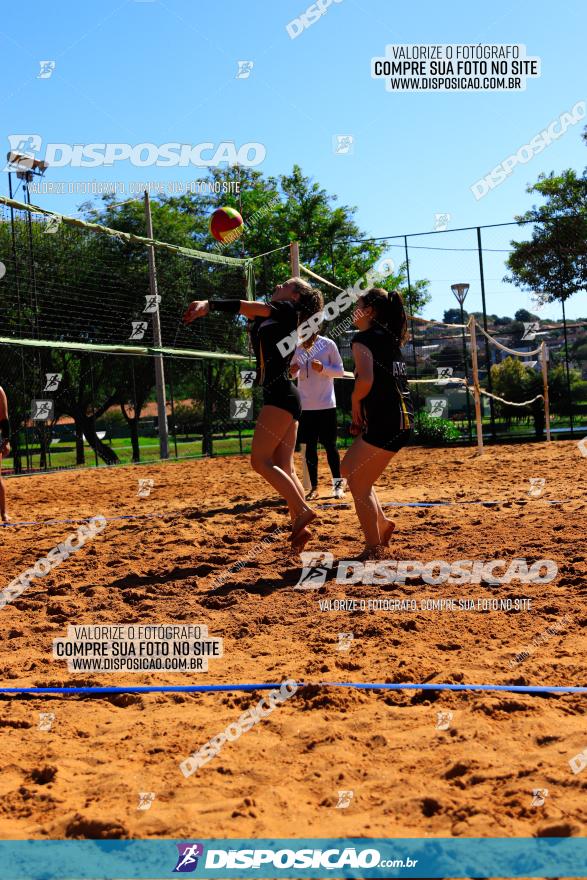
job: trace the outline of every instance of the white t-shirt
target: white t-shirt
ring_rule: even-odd
[[[344,368],[342,360],[337,347],[334,341],[318,335],[311,349],[306,349],[301,345],[297,346],[290,366],[299,365],[300,370],[297,376],[300,396],[303,410],[319,410],[335,408],[336,404],[334,385],[334,378],[343,378]],[[311,364],[311,360],[319,360],[323,365],[323,370],[319,372],[313,369]]]

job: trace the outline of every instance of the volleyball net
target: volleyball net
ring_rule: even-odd
[[[66,463],[84,464],[83,444],[89,443],[98,459],[110,464],[120,460],[110,440],[128,432],[133,442],[133,461],[139,457],[139,427],[152,435],[150,447],[156,447],[163,415],[171,418],[171,433],[184,429],[186,437],[199,437],[189,451],[209,455],[215,428],[223,434],[239,434],[245,419],[236,424],[231,417],[231,401],[241,397],[238,368],[251,366],[246,322],[238,316],[216,312],[188,326],[181,317],[192,298],[255,298],[253,260],[234,258],[152,238],[127,229],[117,229],[63,215],[0,196],[0,382],[9,393],[15,471],[30,469],[67,458],[56,454],[66,440],[73,451]],[[182,419],[178,425],[174,412],[179,400]],[[157,410],[151,403],[156,390]]]
[[[11,344],[47,342],[84,344],[86,350],[100,351],[102,346],[119,346],[126,352],[162,345],[153,338],[154,314],[160,323],[162,344],[169,349],[181,349],[182,356],[199,356],[204,352],[242,353],[242,341],[230,326],[222,324],[223,315],[210,316],[195,327],[184,326],[180,317],[192,298],[228,297],[254,298],[253,261],[204,252],[55,213],[0,196],[0,254],[6,270],[1,282],[0,340]],[[149,249],[154,253],[157,290],[153,291],[149,260]]]
[[[111,464],[120,459],[106,445],[118,435],[131,432],[133,461],[139,458],[138,429],[147,429],[155,441],[168,417],[177,456],[179,435],[184,434],[183,454],[211,454],[215,437],[222,437],[215,451],[243,451],[242,433],[251,431],[261,403],[258,391],[243,384],[242,371],[252,373],[251,351],[244,319],[218,311],[187,327],[181,317],[191,298],[255,298],[255,265],[258,275],[257,293],[267,295],[287,269],[283,245],[256,257],[238,258],[194,248],[190,239],[175,243],[145,236],[143,218],[124,216],[121,229],[67,216],[0,196],[0,372],[2,384],[9,388],[15,469],[22,470],[22,456],[26,453],[27,467],[51,465],[52,443],[58,450],[62,434],[75,448],[75,464],[83,463],[83,439],[89,442],[96,458]],[[403,291],[409,314],[410,339],[403,351],[416,407],[417,425],[431,430],[450,421],[459,428],[442,440],[477,438],[480,449],[490,406],[505,413],[536,417],[536,407],[549,408],[545,350],[518,351],[485,334],[486,355],[480,364],[472,341],[471,322],[430,321],[417,314],[417,301],[409,282]],[[497,394],[491,386],[491,360],[486,354],[489,346],[528,365],[531,357],[541,354],[544,388],[525,382],[532,393]],[[323,291],[329,303],[344,289],[337,279],[300,262],[298,244],[289,245],[291,274],[304,276]],[[326,322],[324,333],[335,340],[343,357],[348,378],[352,378],[351,309]],[[351,420],[350,383],[339,383],[338,400],[342,427]],[[50,416],[37,417],[35,407],[40,400]],[[157,410],[153,411],[153,390],[157,390]],[[545,430],[550,434],[549,417],[543,416]],[[475,332],[486,333],[476,322]]]

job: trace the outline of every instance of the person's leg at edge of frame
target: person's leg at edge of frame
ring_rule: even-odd
[[[5,486],[4,481],[2,477],[2,455],[0,452],[0,518],[2,522],[8,522],[9,518],[6,509],[6,497]]]
[[[292,546],[297,549],[308,541],[312,534],[305,528],[316,516],[315,512],[306,504],[305,499],[299,488],[299,481],[293,479],[289,472],[276,465],[274,461],[275,451],[295,422],[291,414],[277,407],[265,405],[259,415],[253,438],[251,457],[251,465],[286,501],[292,521]]]
[[[366,551],[373,550],[382,545],[389,527],[393,525],[384,515],[372,485],[385,469],[395,454],[366,443],[362,438],[357,438],[346,454],[342,462],[341,473],[346,479],[354,501],[357,515],[365,537]]]

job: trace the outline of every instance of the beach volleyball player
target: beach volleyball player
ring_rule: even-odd
[[[291,278],[276,288],[268,304],[243,300],[197,300],[190,304],[183,317],[185,324],[203,317],[213,310],[243,315],[251,321],[251,337],[257,363],[256,383],[263,388],[263,406],[258,416],[253,439],[251,457],[252,467],[286,500],[292,525],[291,542],[294,550],[300,553],[311,536],[308,526],[316,515],[306,502],[304,490],[294,469],[294,456],[297,428],[301,413],[299,393],[289,374],[293,352],[283,355],[277,345],[297,330],[298,325],[323,309],[322,294],[300,278]]]
[[[6,495],[4,482],[1,475],[2,463],[2,459],[10,453],[10,432],[8,416],[8,406],[6,394],[1,386],[0,389],[0,518],[4,523],[9,520],[6,509]]]
[[[358,299],[353,316],[353,322],[359,332],[353,337],[352,348],[355,365],[355,384],[352,396],[352,414],[353,432],[357,437],[343,459],[341,471],[353,496],[356,511],[365,539],[364,559],[381,557],[394,529],[394,523],[385,517],[373,485],[397,452],[410,441],[414,423],[414,415],[401,348],[408,336],[406,315],[401,295],[396,291],[390,293],[380,288],[372,288]]]

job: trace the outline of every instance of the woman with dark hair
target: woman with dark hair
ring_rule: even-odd
[[[295,344],[283,344],[296,337],[298,325],[321,312],[323,305],[322,294],[301,278],[291,278],[283,284],[277,286],[269,303],[234,300],[201,300],[192,302],[184,314],[184,322],[189,323],[205,316],[211,311],[220,311],[243,315],[251,321],[251,337],[257,361],[256,384],[263,387],[263,406],[258,416],[253,439],[251,457],[252,467],[286,500],[292,525],[291,543],[294,550],[300,553],[312,535],[307,527],[316,517],[316,513],[306,504],[304,490],[294,469],[294,456],[297,428],[301,413],[300,394],[288,375]]]
[[[385,517],[373,486],[392,458],[411,438],[414,422],[414,415],[401,348],[408,336],[406,315],[401,295],[396,290],[390,293],[380,288],[372,288],[358,299],[352,320],[359,332],[353,338],[352,345],[355,364],[355,384],[352,396],[352,431],[357,437],[342,461],[342,475],[346,478],[355,503],[355,509],[365,537],[364,559],[381,557],[395,527],[393,522]]]

